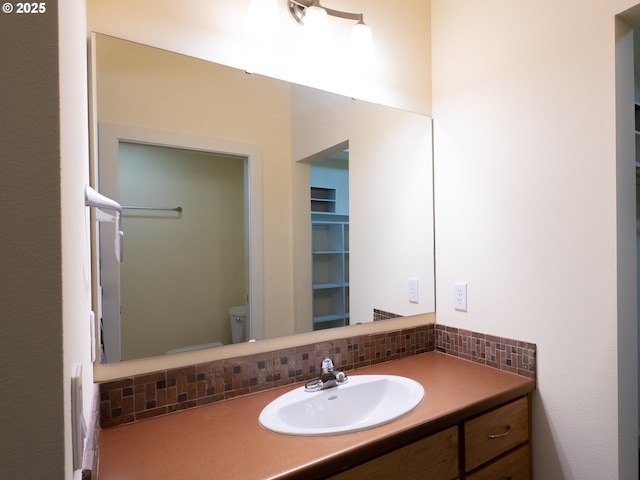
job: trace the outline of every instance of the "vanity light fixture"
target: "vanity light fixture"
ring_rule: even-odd
[[[372,34],[370,28],[364,21],[362,13],[354,13],[337,10],[325,7],[321,5],[319,0],[288,0],[288,9],[291,16],[297,23],[317,32],[328,31],[328,17],[331,16],[348,20],[356,21],[352,28],[350,49],[353,55],[362,63],[371,64],[374,60],[374,51]]]

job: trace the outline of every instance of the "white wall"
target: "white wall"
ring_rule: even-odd
[[[88,210],[84,205],[84,186],[88,184],[89,171],[88,164],[89,146],[87,108],[87,59],[85,38],[86,26],[86,11],[84,2],[59,2],[59,12],[60,146],[60,208],[61,226],[63,330],[62,344],[63,354],[63,372],[64,408],[63,412],[65,440],[65,478],[81,479],[81,469],[73,470],[72,464],[71,437],[70,377],[74,364],[80,364],[82,368],[83,417],[90,422],[94,394],[91,349],[91,269],[90,263]],[[51,472],[44,467],[43,475],[51,477]],[[46,448],[52,448],[50,440]],[[53,360],[49,358],[43,365]]]
[[[630,219],[616,214],[627,210],[634,198],[626,198],[626,205],[617,204],[621,180],[616,178],[615,14],[631,4],[627,1],[537,2],[432,0],[432,13],[436,246],[438,323],[530,341],[538,345],[538,386],[533,405],[534,476],[540,479],[558,478],[575,479],[633,478],[637,473],[637,438],[634,434],[618,432],[637,425],[637,374],[618,379],[619,363],[635,365],[635,351],[618,338],[618,324],[633,325],[636,315],[628,315],[629,299],[618,298],[618,291],[628,283],[635,289],[635,278],[618,270],[618,255],[630,254],[620,249],[618,234]],[[468,281],[468,312],[455,312],[452,303],[453,281]],[[632,158],[628,158],[627,183],[633,175]],[[630,396],[622,397],[627,382],[632,386]],[[634,264],[632,252],[626,262]]]

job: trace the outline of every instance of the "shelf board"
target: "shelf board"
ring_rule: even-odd
[[[343,288],[344,287],[348,287],[348,283],[343,282],[341,283],[331,283],[313,284],[313,290],[335,289]]]
[[[342,213],[332,212],[328,212],[312,211],[312,223],[315,224],[316,223],[324,225],[325,224],[348,224],[349,220],[349,216]],[[321,218],[321,220],[317,220],[317,218]],[[330,220],[325,219],[329,218]]]

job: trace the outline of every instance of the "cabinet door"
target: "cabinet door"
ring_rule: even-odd
[[[529,436],[528,425],[528,399],[524,397],[464,423],[465,441],[465,471],[469,471],[528,440]]]
[[[381,456],[331,477],[332,480],[385,480],[442,480],[458,478],[458,448],[457,427],[452,427],[448,429],[425,438]]]
[[[530,480],[530,450],[529,445],[525,445],[506,456],[484,467],[470,475],[465,476],[466,480]]]

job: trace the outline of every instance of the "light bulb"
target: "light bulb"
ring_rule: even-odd
[[[311,6],[306,9],[304,20],[304,26],[311,34],[319,37],[326,36],[328,33],[329,28],[328,21],[328,15],[325,9],[319,6]]]
[[[350,48],[352,60],[363,67],[370,68],[375,64],[375,52],[372,34],[370,27],[362,22],[359,22],[352,27],[350,43]]]

